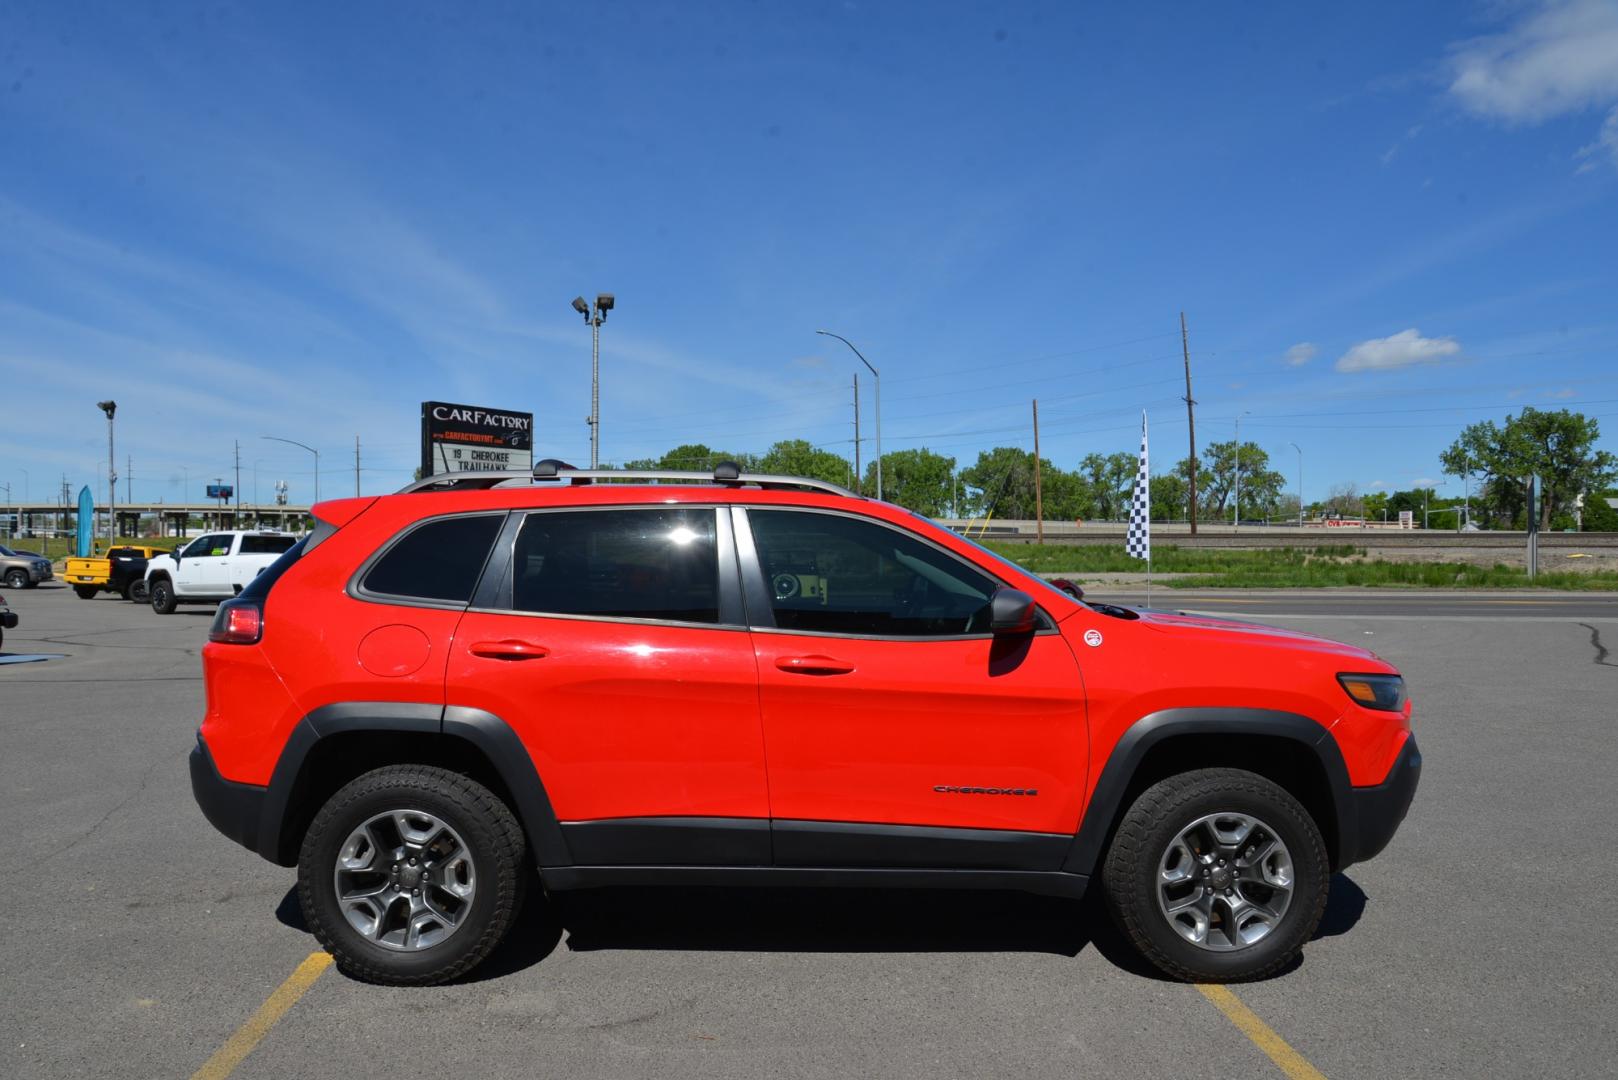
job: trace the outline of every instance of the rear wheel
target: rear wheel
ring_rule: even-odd
[[[22,589],[28,587],[31,583],[30,576],[25,570],[18,568],[7,571],[4,579],[6,586],[15,589]]]
[[[403,765],[374,770],[342,788],[318,812],[305,837],[299,857],[299,895],[306,922],[345,972],[370,981],[400,985],[426,985],[448,981],[474,968],[505,938],[521,906],[526,884],[523,834],[508,807],[488,789],[461,774],[427,766]]]
[[[96,597],[100,589],[93,586],[79,585],[73,587],[76,594],[79,598],[88,600]]]
[[[165,615],[171,613],[176,609],[177,601],[172,584],[167,578],[162,578],[150,583],[150,601],[154,612]]]
[[[150,589],[143,578],[133,578],[126,583],[122,591],[125,599],[138,604],[148,603],[150,599]]]
[[[1291,963],[1315,930],[1324,911],[1330,868],[1320,831],[1303,806],[1281,787],[1256,773],[1224,768],[1192,771],[1167,778],[1144,791],[1124,815],[1103,866],[1103,881],[1110,911],[1123,932],[1146,959],[1170,976],[1193,981],[1228,981],[1266,977]]]

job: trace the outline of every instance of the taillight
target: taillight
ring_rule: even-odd
[[[235,599],[220,605],[210,630],[209,640],[216,643],[235,644],[255,644],[261,639],[263,624],[263,609],[256,601]]]

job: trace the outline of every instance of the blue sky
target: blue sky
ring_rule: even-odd
[[[619,302],[602,332],[602,458],[623,461],[691,440],[747,452],[793,436],[850,453],[852,355],[816,327],[847,335],[883,371],[883,449],[928,446],[968,463],[990,445],[1032,445],[1028,401],[1040,398],[1042,453],[1067,468],[1088,452],[1131,449],[1140,409],[1150,411],[1157,470],[1185,454],[1178,311],[1189,318],[1199,443],[1231,437],[1234,417],[1291,478],[1302,446],[1309,498],[1340,482],[1400,489],[1440,475],[1436,456],[1463,424],[1532,405],[1579,408],[1603,418],[1608,449],[1618,437],[1618,3],[1158,5],[816,3],[70,5],[15,2],[0,9],[0,477],[34,496],[105,476],[104,396],[118,398],[118,470],[133,458],[134,498],[175,500],[231,469],[233,439],[242,441],[243,495],[268,501],[276,478],[301,502],[313,494],[310,456],[259,437],[271,433],[320,447],[323,495],[353,492],[353,438],[361,437],[365,492],[395,489],[416,465],[419,401],[438,399],[534,411],[540,454],[588,460],[589,333],[568,301],[610,290]]]

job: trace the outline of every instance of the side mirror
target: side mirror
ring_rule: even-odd
[[[1036,608],[1033,598],[1026,593],[1001,586],[991,597],[990,631],[996,635],[1020,635],[1032,633],[1036,627]]]

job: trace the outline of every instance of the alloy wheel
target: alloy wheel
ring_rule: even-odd
[[[1274,828],[1260,819],[1244,813],[1226,812],[1201,816],[1179,832],[1166,848],[1158,863],[1157,899],[1160,912],[1179,935],[1192,944],[1211,951],[1224,952],[1247,948],[1266,938],[1278,926],[1291,904],[1295,882],[1292,856]]]
[[[420,951],[440,944],[461,926],[470,911],[477,884],[471,853],[459,834],[436,816],[419,810],[398,809],[376,814],[353,830],[339,849],[334,870],[334,885],[338,905],[350,925],[367,940],[396,951]]]

